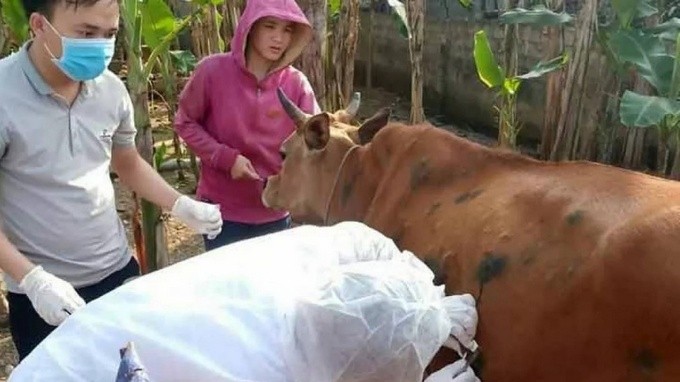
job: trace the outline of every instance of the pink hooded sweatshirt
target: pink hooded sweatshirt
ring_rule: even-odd
[[[188,146],[201,160],[201,172],[197,192],[197,199],[221,205],[222,219],[241,223],[260,224],[282,219],[289,214],[285,211],[276,211],[265,207],[260,200],[264,182],[250,179],[232,179],[231,169],[239,153],[249,159],[262,179],[279,172],[282,160],[279,153],[280,145],[296,128],[280,104],[276,92],[277,87],[281,87],[288,97],[307,113],[319,113],[319,108],[312,87],[304,74],[290,65],[301,53],[313,37],[312,29],[304,14],[294,0],[248,0],[231,44],[231,52],[209,56],[201,61],[180,96],[179,106],[175,120],[175,130]],[[245,52],[248,33],[257,20],[267,16],[272,16],[297,23],[290,45],[281,60],[263,80],[259,81],[246,67]]]

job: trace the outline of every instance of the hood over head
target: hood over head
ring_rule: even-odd
[[[304,49],[313,37],[313,33],[311,25],[295,0],[247,0],[246,6],[237,26],[231,45],[231,50],[236,57],[238,64],[244,68],[246,68],[245,52],[248,34],[255,22],[264,17],[275,17],[296,23],[293,35],[289,46],[279,61],[270,71],[270,73],[274,72],[290,64],[298,58]]]

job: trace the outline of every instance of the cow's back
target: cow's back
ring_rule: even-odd
[[[447,293],[471,293],[478,298],[480,316],[478,339],[483,349],[482,377],[487,381],[547,381],[680,380],[680,311],[671,301],[680,301],[680,245],[676,245],[680,224],[680,183],[592,163],[545,163],[480,147],[435,128],[410,127],[381,131],[371,147],[383,168],[382,180],[365,222],[393,237],[399,246],[422,257],[446,285]]]

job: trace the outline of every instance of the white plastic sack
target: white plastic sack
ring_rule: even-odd
[[[241,242],[206,253],[137,279],[92,302],[65,321],[17,367],[10,377],[11,382],[44,381],[113,381],[120,362],[119,349],[132,340],[150,379],[155,382],[188,381],[326,382],[345,381],[420,381],[424,368],[449,336],[453,323],[448,317],[442,288],[433,286],[433,273],[410,252],[400,252],[391,240],[360,223],[348,222],[331,227],[304,226]]]

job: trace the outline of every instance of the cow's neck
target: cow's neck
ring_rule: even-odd
[[[366,147],[356,145],[349,148],[343,158],[334,178],[330,195],[326,208],[324,219],[324,225],[331,225],[341,221],[362,221],[374,195],[380,176],[376,173],[377,169],[369,158],[370,154]]]

